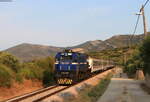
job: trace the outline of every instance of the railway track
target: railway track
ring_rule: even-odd
[[[39,90],[36,91],[28,94],[26,94],[22,96],[20,96],[13,98],[10,99],[5,101],[6,102],[39,102],[43,100],[43,99],[47,99],[46,98],[51,96],[64,90],[72,86],[60,86],[56,85],[56,86],[49,87]]]
[[[36,91],[26,94],[25,94],[21,96],[17,96],[17,97],[6,100],[5,102],[18,102],[26,99],[30,97],[32,97],[39,94],[47,91],[58,87],[56,84],[55,86],[51,86],[46,88],[40,89]]]
[[[81,81],[81,82],[75,84],[70,86],[59,86],[57,85],[41,89],[28,94],[27,94],[13,98],[10,99],[5,101],[6,102],[43,102],[41,101],[49,97],[62,91],[68,88],[78,84],[83,82]],[[97,74],[95,74],[88,78],[84,80],[83,81],[85,81],[97,75],[98,74],[99,74],[101,73],[97,73]]]

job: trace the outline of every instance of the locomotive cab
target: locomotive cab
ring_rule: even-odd
[[[89,67],[87,59],[88,57],[87,55],[75,52],[74,52],[71,50],[65,50],[65,51],[57,53],[56,57],[55,58],[55,77],[58,84],[70,84],[75,83],[82,78],[83,78],[83,76],[85,75],[85,71],[86,73],[88,69],[89,71]]]

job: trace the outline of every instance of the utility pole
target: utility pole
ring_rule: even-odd
[[[144,8],[143,4],[142,7],[140,10],[140,11],[142,14],[143,18],[143,22],[144,32],[144,36],[147,37],[147,28],[145,15]]]
[[[138,16],[142,15],[143,17],[143,21],[144,35],[145,39],[147,36],[147,30],[146,21],[144,9],[144,8],[143,4],[141,10],[140,8],[140,13],[136,15],[140,15]],[[144,74],[142,69],[138,68],[139,67],[138,65],[136,72],[136,76],[134,77],[138,80],[144,80],[145,78]]]
[[[125,65],[127,61],[127,56],[125,52],[123,55],[124,59],[123,57],[124,63],[123,61],[124,65]]]

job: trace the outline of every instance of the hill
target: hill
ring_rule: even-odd
[[[134,35],[133,37],[130,35],[120,35],[114,36],[106,40],[105,41],[105,42],[110,44],[114,47],[117,48],[121,47],[125,47],[129,45],[130,43],[131,45],[131,40],[132,38],[132,43],[133,45],[137,44],[141,41],[142,41],[144,37],[143,33],[142,35]]]
[[[16,56],[20,59],[24,61],[27,61],[38,58],[45,57],[52,55],[54,55],[58,52],[62,50],[63,49],[59,47],[47,46],[42,45],[30,44],[24,43],[13,47],[6,50],[5,51],[10,53],[14,55],[15,56]]]
[[[106,42],[100,40],[97,40],[93,41],[88,41],[82,44],[76,46],[70,47],[74,49],[75,48],[81,48],[85,50],[85,52],[94,51],[102,50],[106,49],[110,49],[114,48],[112,45]]]
[[[112,49],[117,48],[129,46],[130,43],[131,45],[131,37],[132,39],[132,46],[133,45],[137,44],[141,41],[142,41],[144,36],[142,35],[136,35],[133,37],[133,39],[131,35],[116,35],[118,36],[114,36],[104,41],[98,40],[92,41],[88,41],[82,44],[75,46],[69,48],[81,48],[88,52],[95,51],[100,51],[108,49]]]
[[[15,46],[4,51],[6,51],[10,53],[24,61],[28,61],[36,58],[45,57],[52,55],[54,55],[58,52],[63,50],[65,47],[64,48],[62,47],[47,46],[41,45],[30,44],[24,43],[25,44],[21,44],[17,46]],[[88,41],[82,44],[75,46],[69,47],[67,48],[75,49],[80,48],[84,50],[84,52],[100,51],[108,49],[112,49],[117,48],[128,46],[129,43],[131,38],[131,35],[116,35],[118,36],[114,36],[104,41],[100,40],[90,41]],[[133,38],[132,43],[133,45],[137,44],[143,39],[143,35],[135,35]]]

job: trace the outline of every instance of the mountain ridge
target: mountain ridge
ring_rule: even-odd
[[[5,51],[10,53],[19,58],[20,60],[25,61],[33,60],[33,59],[45,57],[50,56],[54,56],[56,53],[61,51],[66,48],[74,49],[79,48],[83,49],[86,52],[99,51],[108,49],[112,49],[122,47],[128,46],[131,36],[132,35],[116,35],[118,36],[113,36],[108,39],[107,39],[103,41],[102,40],[86,41],[86,42],[75,46],[69,47],[63,47],[49,46],[37,44],[32,44],[26,43],[20,44],[16,46],[6,49]],[[143,41],[144,36],[145,35],[141,34],[139,35],[135,35],[132,40],[132,44],[138,44],[142,39]]]

